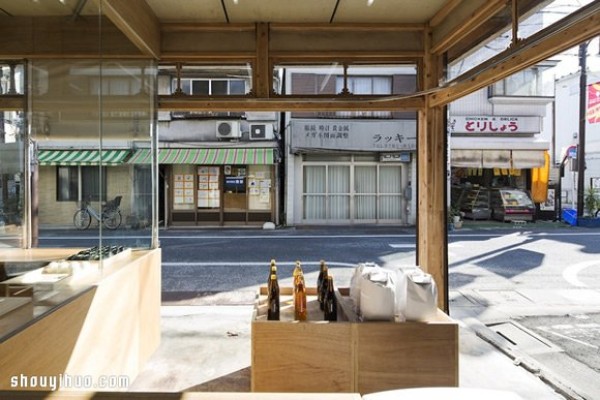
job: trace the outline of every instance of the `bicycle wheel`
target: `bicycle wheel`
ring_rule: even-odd
[[[89,212],[85,209],[80,209],[74,214],[73,219],[73,223],[76,229],[81,230],[87,229],[90,226],[92,218]]]
[[[120,225],[122,221],[122,217],[120,211],[118,210],[114,210],[112,211],[106,212],[103,216],[103,220],[104,226],[108,229],[113,230],[117,229]]]

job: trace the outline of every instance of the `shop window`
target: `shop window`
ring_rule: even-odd
[[[78,201],[82,200],[99,201],[106,201],[106,188],[107,186],[106,171],[105,167],[100,168],[96,166],[59,166],[57,169],[57,201]],[[81,198],[78,197],[81,191]]]
[[[272,174],[272,167],[268,165],[248,165],[248,204],[249,210],[271,211],[271,191],[274,184]]]

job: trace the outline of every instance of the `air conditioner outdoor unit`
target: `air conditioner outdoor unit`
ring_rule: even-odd
[[[249,124],[249,136],[250,140],[272,140],[274,136],[273,131],[273,125],[269,123],[264,124]]]
[[[240,121],[216,121],[216,134],[217,138],[224,139],[232,139],[241,137],[240,125]]]

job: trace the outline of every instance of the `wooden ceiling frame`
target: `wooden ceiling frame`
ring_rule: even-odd
[[[518,41],[515,45],[453,80],[446,83],[435,92],[430,95],[431,99],[430,103],[432,107],[442,106],[459,99],[477,90],[481,89],[524,69],[578,45],[582,42],[600,35],[600,1],[585,6],[554,24],[525,39]]]

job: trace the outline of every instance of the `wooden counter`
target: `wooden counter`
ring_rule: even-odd
[[[160,339],[160,273],[161,249],[133,251],[128,257],[110,265],[101,272],[74,277],[75,282],[66,278],[57,283],[56,294],[48,299],[51,309],[39,317],[31,319],[25,326],[6,337],[0,344],[0,390],[13,389],[26,389],[12,387],[10,378],[14,376],[57,376],[66,374],[74,376],[88,375],[95,381],[101,375],[127,375],[132,382],[142,366],[158,346]],[[74,253],[73,249],[44,249],[22,250],[14,249],[11,256],[3,255],[4,260],[42,260],[50,255],[55,259],[61,259]]]
[[[458,324],[439,310],[437,319],[426,322],[358,322],[348,305],[350,301],[346,291],[338,292],[338,322],[323,321],[315,296],[308,296],[309,322],[293,321],[291,305],[285,306],[291,294],[291,288],[282,288],[282,317],[280,321],[267,321],[265,317],[266,289],[262,288],[257,300],[252,325],[252,364],[251,368],[252,392],[348,392],[369,393],[393,389],[424,386],[458,386]],[[315,288],[308,288],[308,294],[315,294]]]

